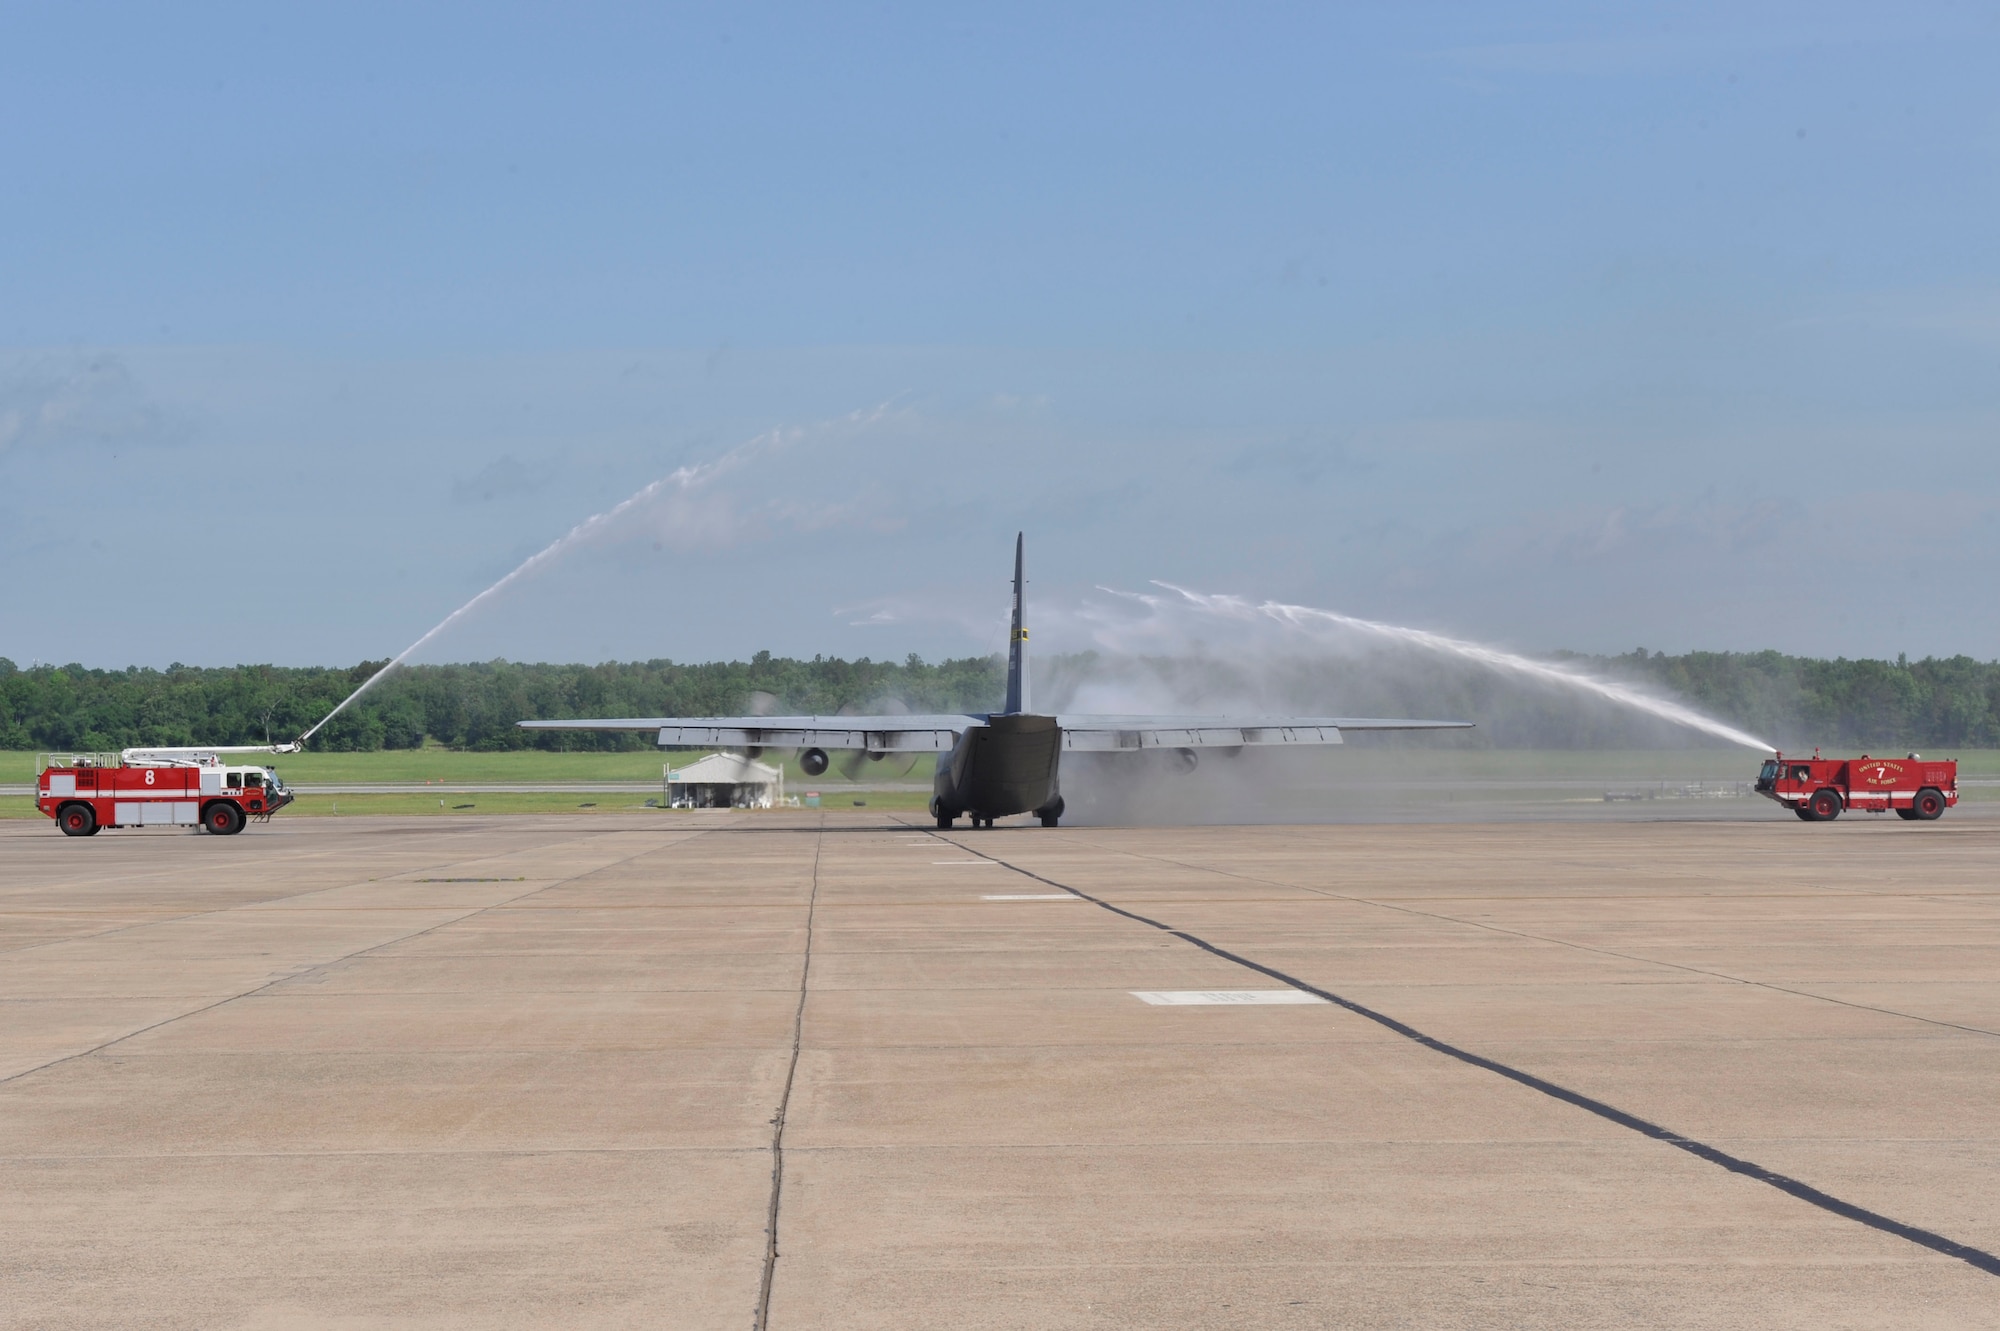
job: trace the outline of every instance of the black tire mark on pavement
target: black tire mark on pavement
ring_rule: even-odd
[[[1634,954],[1382,900],[1251,875],[1137,851],[1121,850],[1122,854],[1200,872],[1316,895],[1326,899],[1344,901],[1560,947],[1728,981],[1861,1011],[1867,1011],[1920,1023],[2000,1039],[2000,1032],[1840,998],[1688,964]]]
[[[1429,1035],[1393,1017],[1214,944],[1202,938],[964,844],[938,836],[939,841],[991,861],[1032,880],[1066,892],[1120,916],[1170,935],[1217,957],[1313,995],[1383,1027],[1434,1052],[1501,1077],[1742,1176],[1767,1185],[1825,1211],[1961,1261],[1989,1275],[2000,1276],[2000,1256],[1851,1203],[1800,1181],[1633,1115],[1607,1103]]]

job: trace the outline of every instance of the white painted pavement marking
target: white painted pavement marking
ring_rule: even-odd
[[[1296,989],[1275,989],[1270,990],[1216,991],[1128,991],[1148,1005],[1273,1005],[1322,1004],[1328,1000]]]
[[[984,894],[981,899],[989,901],[1077,901],[1082,899],[1067,893],[1057,893],[1055,894]]]

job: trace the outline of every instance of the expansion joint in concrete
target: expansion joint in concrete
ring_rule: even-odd
[[[821,853],[824,845],[824,814],[815,844],[804,934],[804,943],[788,1066],[777,1110],[771,1121],[773,1130],[771,1143],[772,1173],[768,1204],[765,1253],[762,1266],[758,1298],[753,1320],[753,1331],[766,1331],[769,1324],[770,1307],[779,1252],[778,1240],[784,1176],[784,1135],[802,1044],[803,1023],[809,987]]]
[[[253,986],[120,1033],[82,1049],[74,1050],[0,1077],[0,1085],[15,1083],[42,1072],[96,1055],[132,1039],[248,999],[255,998],[280,987],[452,927],[495,910],[510,907],[616,865],[620,865],[656,852],[656,846],[495,903],[473,908],[445,920],[272,976]],[[228,917],[269,903],[259,901],[194,914]],[[290,902],[333,889],[318,888],[282,899]]]

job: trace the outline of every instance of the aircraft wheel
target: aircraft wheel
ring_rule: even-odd
[[[1824,788],[1815,793],[1810,802],[1810,807],[1817,820],[1831,821],[1839,816],[1843,807],[1839,794],[1832,789]]]
[[[203,811],[202,822],[207,831],[216,835],[233,835],[241,831],[245,818],[236,805],[227,801],[217,801]]]
[[[934,814],[936,827],[940,830],[947,830],[953,828],[955,824],[955,816],[943,811],[938,811]]]
[[[75,837],[91,836],[99,829],[93,808],[89,804],[73,803],[62,806],[58,812],[56,822],[65,835]]]
[[[1924,788],[1918,792],[1913,803],[1913,807],[1916,817],[1923,820],[1934,820],[1941,817],[1947,806],[1943,794],[1934,788]]]
[[[1052,812],[1039,814],[1041,826],[1052,828],[1058,826],[1060,815]]]

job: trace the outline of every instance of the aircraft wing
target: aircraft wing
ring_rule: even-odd
[[[951,751],[963,730],[987,722],[987,717],[968,714],[928,715],[681,717],[524,721],[516,724],[528,730],[628,731],[652,732],[662,748],[755,748],[859,750],[875,753]],[[1173,716],[1057,715],[1065,750],[1110,752],[1147,749],[1340,744],[1343,730],[1430,730],[1471,728],[1471,722],[1422,720],[1283,716]]]
[[[905,752],[950,752],[962,731],[983,722],[985,717],[957,714],[934,715],[681,717],[524,721],[516,725],[531,730],[636,731],[657,733],[657,744],[663,748],[819,748],[825,750],[861,750],[874,753]]]
[[[1434,730],[1472,728],[1473,723],[1460,721],[1278,716],[1174,716],[1058,715],[1065,750],[1103,752],[1147,749],[1340,744],[1343,730]]]

